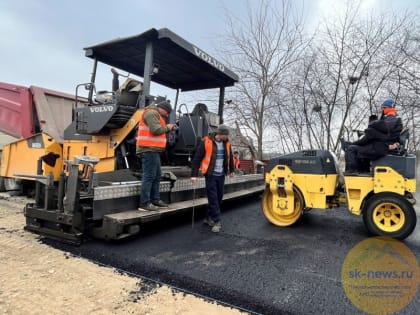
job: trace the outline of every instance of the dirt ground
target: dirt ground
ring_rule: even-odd
[[[158,315],[183,314],[220,314],[224,315],[243,314],[237,310],[222,306],[213,302],[209,302],[195,296],[176,291],[168,287],[147,283],[137,278],[117,272],[113,269],[99,266],[88,261],[50,247],[40,242],[38,236],[23,230],[24,223],[23,206],[30,200],[23,197],[10,197],[6,194],[0,192],[0,314],[141,314]]]

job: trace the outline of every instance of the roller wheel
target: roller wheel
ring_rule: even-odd
[[[299,190],[295,187],[293,187],[294,197],[294,210],[292,214],[286,215],[282,215],[281,212],[276,209],[273,209],[272,199],[273,195],[270,189],[267,187],[264,192],[262,198],[262,209],[264,214],[268,221],[275,225],[280,226],[289,226],[293,224],[302,216],[304,208],[304,200],[302,195]]]
[[[363,214],[363,218],[366,229],[373,235],[386,236],[401,240],[402,240],[409,236],[413,231],[416,225],[416,220],[417,220],[414,208],[403,196],[388,193],[376,194],[367,201]]]

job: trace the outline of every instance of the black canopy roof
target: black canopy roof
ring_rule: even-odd
[[[238,76],[218,61],[194,45],[185,40],[168,29],[164,28],[162,29],[151,29],[141,34],[134,36],[110,41],[90,47],[84,48],[86,56],[97,60],[101,62],[139,76],[144,77],[145,60],[146,52],[146,45],[151,42],[153,49],[153,63],[159,67],[159,71],[151,77],[151,80],[168,87],[185,91],[231,86],[238,81]]]

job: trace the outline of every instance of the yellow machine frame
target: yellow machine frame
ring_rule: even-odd
[[[59,143],[46,133],[42,133],[4,145],[1,157],[0,172],[0,176],[7,178],[19,178],[18,174],[37,175],[37,161],[42,157],[50,153],[59,155],[54,166],[50,166],[43,162],[43,175],[47,175],[52,174],[55,181],[58,181],[61,171],[69,172],[65,166],[64,160],[73,160],[76,155],[85,155],[98,157],[99,161],[95,168],[96,172],[105,172],[115,170],[115,151],[118,147],[137,126],[143,110],[138,109],[124,126],[118,129],[114,129],[107,135],[92,136],[91,140],[64,140],[63,144]]]
[[[267,187],[271,193],[271,212],[286,217],[291,215],[296,212],[302,212],[307,208],[312,208],[327,209],[340,204],[347,204],[350,212],[356,215],[361,215],[364,200],[370,195],[385,192],[389,192],[404,196],[406,192],[414,193],[416,190],[416,179],[404,179],[400,174],[390,167],[375,167],[373,176],[345,176],[346,197],[345,197],[337,190],[338,182],[338,174],[323,175],[301,174],[295,174],[287,165],[278,165],[266,174],[265,180]],[[296,198],[300,197],[296,195],[296,188],[303,199],[298,202],[302,207],[302,209],[296,209]],[[300,215],[291,221],[287,225],[294,223]]]
[[[312,208],[326,209],[341,205],[347,205],[349,212],[356,215],[362,215],[365,226],[370,234],[404,239],[412,233],[416,225],[417,218],[413,205],[415,201],[413,194],[416,190],[416,180],[411,171],[409,179],[401,175],[409,172],[398,172],[392,166],[375,165],[371,173],[365,174],[344,175],[344,185],[339,180],[337,163],[334,168],[327,164],[325,168],[300,168],[298,173],[294,173],[286,163],[291,163],[287,156],[282,160],[273,158],[273,163],[277,163],[265,176],[266,188],[262,197],[262,209],[265,216],[271,223],[280,226],[289,226],[295,223],[304,213]],[[410,170],[413,171],[415,160],[410,159]],[[324,162],[329,164],[331,160],[327,155]],[[303,160],[296,159],[296,165]],[[323,169],[327,169],[326,173],[322,175]],[[305,157],[306,151],[301,156]],[[299,153],[294,156],[300,157]]]
[[[383,192],[389,192],[404,196],[406,192],[414,193],[416,190],[416,179],[405,179],[400,174],[390,167],[375,167],[373,177],[353,176],[345,176],[345,180],[348,206],[350,212],[359,216],[362,212],[362,204],[366,197],[373,193],[376,194]]]
[[[37,174],[37,160],[49,153],[60,155],[56,162],[55,166],[50,166],[44,163],[43,169],[45,175],[52,173],[55,180],[58,180],[63,162],[62,155],[62,146],[46,133],[40,133],[25,139],[18,140],[9,144],[3,146],[0,168],[0,176],[8,178],[18,178],[17,174],[29,174],[33,175]]]

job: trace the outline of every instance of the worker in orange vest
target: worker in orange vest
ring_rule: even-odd
[[[239,153],[238,151],[234,151],[233,156],[234,161],[234,165],[235,171],[240,169],[241,164],[240,162]]]
[[[163,101],[155,106],[151,105],[146,107],[139,122],[136,145],[136,155],[141,158],[142,168],[142,178],[140,202],[139,210],[146,210],[153,211],[168,207],[168,205],[160,199],[161,160],[159,155],[166,149],[166,133],[176,130],[177,124],[166,124],[166,119],[173,110],[169,102]]]
[[[208,215],[203,222],[211,227],[212,232],[219,233],[221,229],[221,223],[220,219],[221,209],[221,203],[224,191],[225,175],[234,176],[234,166],[231,145],[228,138],[229,130],[227,126],[220,124],[215,133],[211,133],[203,138],[198,147],[192,161],[191,170],[191,180],[194,185],[198,178],[199,169],[203,175],[204,173],[208,203]]]

